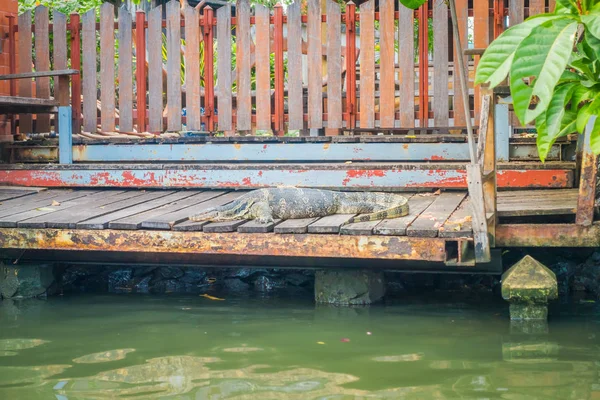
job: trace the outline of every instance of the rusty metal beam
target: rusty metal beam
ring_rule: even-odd
[[[590,226],[584,226],[573,224],[508,224],[498,225],[496,229],[496,247],[596,247],[600,246],[600,224],[596,223]]]
[[[0,228],[0,247],[7,249],[40,250],[105,251],[178,254],[187,253],[215,255],[274,256],[324,258],[341,258],[397,260],[416,260],[442,262],[446,261],[445,239],[383,236],[320,235],[302,234],[260,234],[153,231],[81,230]]]

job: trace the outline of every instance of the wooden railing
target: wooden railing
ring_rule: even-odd
[[[34,22],[30,11],[20,15],[9,30],[11,54],[13,73],[69,67],[81,70],[81,75],[72,80],[71,91],[75,132],[126,132],[130,133],[174,131],[221,131],[228,135],[266,130],[282,136],[288,130],[302,130],[302,134],[338,134],[343,130],[465,126],[465,115],[458,83],[457,64],[454,59],[448,9],[442,1],[431,1],[415,13],[392,0],[369,0],[357,6],[352,2],[342,5],[330,0],[308,0],[305,11],[300,0],[285,8],[279,5],[271,10],[259,5],[250,8],[249,0],[237,0],[234,17],[230,4],[216,10],[206,7],[199,10],[173,0],[166,4],[166,20],[160,7],[133,17],[125,8],[116,11],[109,2],[101,6],[98,19],[95,10],[68,17],[54,11],[51,24],[48,9],[42,6],[36,8]],[[476,0],[470,9],[468,0],[457,0],[459,30],[463,44],[471,34],[474,47],[483,48],[505,28],[507,15],[512,23],[553,7],[553,1],[531,0],[527,9],[524,0]],[[38,78],[35,82],[23,81],[12,87],[12,95],[45,97],[56,96],[69,89],[55,82],[52,88],[48,78]],[[33,130],[31,116],[19,117],[20,132],[48,132],[51,121],[39,115]],[[481,108],[481,89],[471,86],[471,114],[478,122]],[[431,19],[433,26],[432,52],[429,45],[429,24],[421,22]],[[54,51],[50,55],[50,36]],[[472,16],[472,32],[468,27]],[[470,76],[475,66],[471,62]]]

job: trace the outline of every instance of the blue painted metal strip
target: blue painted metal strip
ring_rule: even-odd
[[[59,144],[59,162],[62,164],[73,164],[72,137],[72,110],[71,106],[60,106],[58,112],[58,122]]]
[[[494,116],[495,143],[496,159],[499,162],[504,162],[509,161],[510,152],[509,149],[509,142],[512,129],[510,125],[509,106],[507,103],[499,103],[495,105]]]
[[[221,143],[209,143],[207,144],[138,144],[78,145],[73,148],[73,158],[75,162],[132,162],[155,161],[167,162],[171,161],[220,162],[283,161],[287,162],[320,161],[334,162],[339,161],[424,161],[432,160],[465,161],[469,159],[467,143],[271,143],[247,143],[243,144]]]

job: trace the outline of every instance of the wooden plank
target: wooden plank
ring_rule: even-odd
[[[35,30],[34,34],[35,48],[35,67],[36,71],[50,71],[49,40],[49,10],[44,6],[37,6],[35,9]],[[50,99],[50,81],[48,77],[40,77],[35,79],[36,98]],[[35,132],[42,133],[46,133],[50,132],[50,114],[38,114],[36,117],[36,127]]]
[[[321,8],[319,0],[307,0],[308,6],[308,21],[307,25],[308,51],[307,55],[308,73],[308,128],[313,129],[319,129],[323,127],[322,108],[322,82],[323,78],[322,73],[322,52],[321,29]]]
[[[255,4],[255,14],[256,44],[255,48],[256,70],[256,128],[262,130],[271,130],[271,110],[270,77],[270,48],[269,29],[270,25],[269,20],[270,14],[268,8],[259,4]]]
[[[114,6],[109,3],[103,3],[100,8],[100,86],[101,108],[101,130],[105,132],[115,132],[115,43],[114,28]]]
[[[380,80],[379,84],[380,100],[380,126],[383,128],[393,128],[395,125],[395,74],[394,23],[394,0],[380,0],[379,6],[380,8]],[[400,63],[404,63],[408,60],[404,57]]]
[[[336,234],[340,232],[340,227],[356,214],[336,214],[324,217],[323,217],[308,226],[308,233],[329,233]]]
[[[455,46],[453,46],[454,50],[454,56],[453,91],[454,126],[466,126],[465,109],[464,111],[462,91],[460,89],[460,77],[459,79],[460,70],[458,60],[458,56]],[[467,48],[467,0],[455,0],[456,2],[457,17],[458,21],[457,21],[461,43],[463,48]],[[468,66],[467,61],[465,56],[465,66]]]
[[[237,81],[237,98],[236,106],[237,116],[236,127],[238,131],[249,131],[252,129],[251,114],[251,63],[250,44],[251,40],[250,29],[250,5],[249,0],[237,0],[236,13],[237,26],[236,29],[236,59]]]
[[[407,235],[413,237],[436,237],[440,228],[454,211],[466,196],[465,192],[444,192],[437,197],[433,203],[423,212],[416,219],[407,229]]]
[[[490,42],[490,26],[489,3],[488,1],[476,1],[473,6],[474,20],[474,44],[475,48],[480,48],[484,49],[487,48]],[[474,115],[475,121],[479,121],[481,113],[481,89],[480,85],[476,85],[474,89]],[[476,70],[480,57],[474,57],[475,63],[475,70]]]
[[[145,212],[140,213],[127,217],[112,221],[108,224],[110,229],[127,229],[129,230],[142,228],[142,223],[154,224],[158,226],[161,220],[159,217],[166,216],[173,213],[179,213],[188,208],[196,205],[202,202],[226,193],[222,191],[189,191],[190,196],[164,205]],[[168,220],[165,224],[165,229],[169,229]],[[166,221],[173,216],[165,217]]]
[[[163,128],[163,121],[162,117],[163,113],[163,80],[162,69],[163,65],[162,56],[162,22],[161,5],[151,10],[148,14],[147,44],[148,60],[148,88],[149,96],[148,131],[153,132],[162,132]]]
[[[449,47],[448,38],[449,27],[448,8],[445,3],[433,3],[433,20],[434,40],[433,61],[434,65],[433,72],[433,85],[434,93],[433,104],[434,126],[449,126],[449,96],[448,83],[449,79],[448,68],[448,51]]]
[[[119,57],[118,61],[119,69],[118,73],[119,83],[119,130],[123,132],[129,132],[133,131],[133,68],[132,53],[133,49],[132,40],[132,15],[125,4],[119,10],[118,32],[119,48]]]
[[[154,193],[147,193],[145,196],[150,200],[143,203],[139,203],[130,207],[125,208],[118,211],[93,218],[77,224],[77,229],[104,229],[109,227],[111,222],[114,221],[151,210],[153,210],[159,207],[191,196],[194,192],[184,191],[177,192],[173,191],[163,191],[163,196],[156,198]]]
[[[473,237],[471,207],[469,198],[467,196],[458,207],[439,230],[438,235],[443,238],[450,238]]]
[[[371,235],[375,227],[383,221],[381,220],[375,220],[377,221],[358,222],[345,225],[340,228],[340,234],[345,235]]]
[[[21,213],[3,217],[0,221],[0,226],[8,227],[37,228],[44,228],[46,225],[46,220],[51,218],[49,214],[58,214],[63,217],[74,207],[83,207],[92,206],[101,202],[107,201],[124,192],[122,191],[105,191],[94,193],[84,196],[60,202],[60,205],[54,205],[37,207]]]
[[[553,12],[555,8],[556,4],[556,0],[549,0],[548,4],[549,4],[548,8],[548,12]]]
[[[520,23],[524,21],[524,0],[509,0],[509,26],[513,26]],[[457,5],[457,13],[458,11],[458,3]]]
[[[17,52],[18,62],[18,72],[23,73],[30,73],[32,69],[32,34],[31,11],[27,11],[18,16],[18,47],[19,51]],[[32,116],[28,114],[21,114],[19,117],[19,131],[21,134],[32,133]],[[23,79],[18,82],[18,95],[22,97],[32,97],[32,82],[28,79]]]
[[[200,70],[200,43],[201,39],[200,24],[200,17],[199,12],[196,8],[184,3],[185,31],[185,76],[186,98],[186,126],[189,131],[201,131],[201,113]]]
[[[167,44],[167,131],[174,132],[181,132],[182,124],[181,111],[182,113],[181,84],[180,68],[181,62],[181,37],[180,14],[180,4],[177,0],[172,0],[166,4],[166,18],[167,26],[166,30]]]
[[[283,221],[279,219],[275,219],[273,222],[266,224],[259,223],[254,220],[249,221],[242,225],[238,227],[238,232],[243,233],[265,233],[272,232],[275,226]]]
[[[327,21],[327,111],[328,115],[327,126],[330,129],[342,129],[342,70],[341,47],[341,14],[340,5],[336,2],[332,0],[326,0]]]
[[[15,80],[27,78],[50,77],[58,77],[65,76],[76,75],[80,72],[78,70],[70,69],[60,69],[62,70],[39,71],[22,73],[10,74],[6,74],[0,75],[0,80]]]
[[[83,64],[82,69],[82,86],[83,104],[82,108],[83,120],[83,131],[92,133],[97,131],[97,87],[96,54],[96,21],[95,10],[92,9],[82,15],[82,60]]]
[[[303,118],[303,100],[302,77],[302,35],[301,12],[301,0],[296,0],[287,7],[287,35],[288,45],[287,49],[288,65],[288,79],[287,83],[288,93],[288,110],[289,120],[288,129],[295,130],[303,129],[304,125]]]
[[[535,15],[544,13],[545,11],[545,0],[530,0],[529,3],[529,15],[530,17]]]
[[[360,30],[361,34],[360,69],[360,127],[364,129],[375,128],[375,51],[374,20],[375,0],[370,0],[360,5]]]
[[[211,208],[227,204],[241,196],[244,192],[230,192],[199,204],[193,208],[189,208],[180,212],[175,215],[168,216],[168,226],[172,227],[174,231],[201,231],[204,226],[210,224],[210,221],[193,222],[188,220],[189,217],[195,214],[201,213]]]
[[[7,200],[25,197],[25,196],[29,196],[38,193],[35,191],[30,191],[14,190],[0,189],[0,202]],[[1,202],[0,205],[2,204]]]
[[[98,190],[52,190],[33,196],[4,201],[0,206],[0,217],[5,217],[33,210],[42,207],[49,207],[53,204],[60,203],[91,195],[98,192]]]
[[[232,98],[231,50],[232,39],[231,36],[231,5],[227,4],[217,9],[217,91],[219,120],[218,121],[219,130],[227,131],[232,130],[233,126],[232,121],[232,109],[233,105]]]
[[[400,127],[405,128],[413,128],[415,125],[415,107],[414,103],[415,91],[414,61],[415,57],[414,48],[414,11],[399,3],[399,22],[398,29],[399,57],[398,62],[400,67],[399,72],[399,87],[400,107],[399,111],[400,115]]]
[[[53,9],[53,69],[62,71],[67,69],[67,16]],[[54,96],[62,106],[70,105],[69,96],[70,98],[68,74],[54,79]]]
[[[207,233],[221,233],[234,232],[242,225],[243,225],[249,221],[241,218],[240,220],[236,220],[223,222],[216,222],[207,224],[203,226],[203,231]]]
[[[59,106],[58,101],[51,99],[42,99],[27,97],[18,97],[4,96],[0,96],[0,105],[13,106],[17,106],[21,105],[26,106],[48,106],[46,107]]]
[[[319,217],[314,218],[292,219],[286,220],[274,227],[274,232],[280,234],[302,234],[308,232],[308,226],[317,221]]]
[[[419,194],[412,196],[409,200],[409,214],[403,217],[384,220],[374,228],[373,233],[379,235],[406,236],[407,229],[420,214],[431,205],[431,204],[437,198],[429,193],[425,194]]]

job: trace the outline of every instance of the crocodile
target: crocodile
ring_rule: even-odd
[[[262,224],[272,223],[276,219],[291,219],[323,217],[335,214],[363,214],[351,218],[344,224],[371,221],[404,216],[409,213],[408,198],[397,194],[369,192],[342,192],[326,190],[297,188],[288,188],[267,188],[250,191],[228,204],[208,209],[201,213],[188,217],[192,222],[205,221],[218,222],[242,219],[253,219]]]

